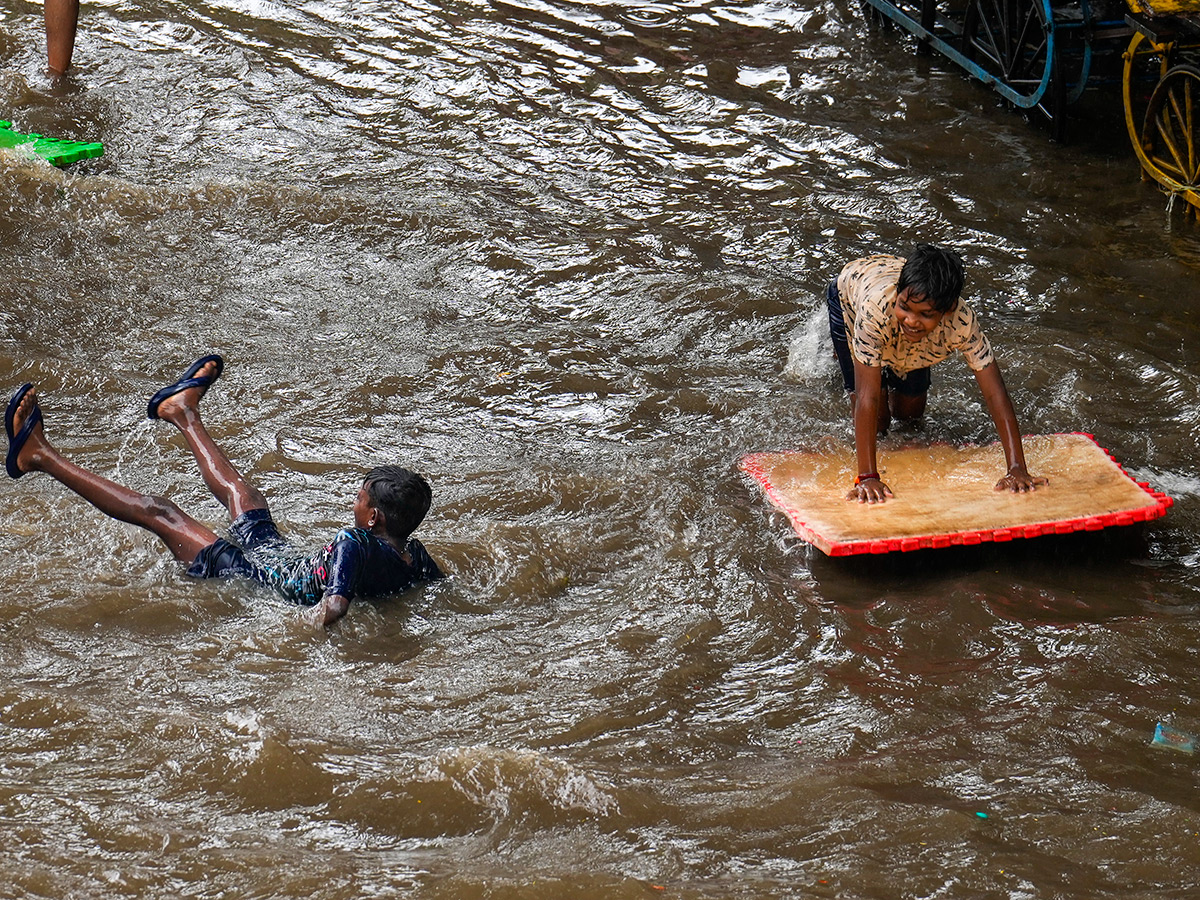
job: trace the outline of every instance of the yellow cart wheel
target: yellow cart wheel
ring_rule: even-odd
[[[1125,119],[1130,141],[1148,179],[1148,164],[1141,147],[1141,136],[1150,98],[1170,65],[1173,58],[1174,43],[1158,43],[1140,32],[1135,32],[1127,49],[1123,55],[1124,63],[1122,84]]]
[[[1147,172],[1171,193],[1181,195],[1195,207],[1200,208],[1200,68],[1187,64],[1174,66],[1165,73],[1151,96],[1141,136],[1141,147]]]

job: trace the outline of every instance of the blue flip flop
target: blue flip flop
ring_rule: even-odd
[[[32,383],[25,383],[14,394],[8,403],[5,415],[5,430],[9,445],[6,461],[6,469],[9,476],[14,479],[20,478],[25,472],[18,467],[17,460],[19,454],[33,430],[43,419],[40,407],[35,403],[34,408],[23,424],[19,432],[14,435],[14,421],[15,413],[22,399],[33,387]]]
[[[184,390],[196,387],[202,388],[202,396],[209,386],[217,380],[223,372],[224,362],[221,356],[213,354],[202,357],[194,362],[177,381],[155,393],[148,403],[147,412],[149,418],[154,419],[159,418],[158,411],[160,404],[170,397]],[[215,375],[203,377],[196,377],[196,373],[206,364],[214,361],[218,365]]]

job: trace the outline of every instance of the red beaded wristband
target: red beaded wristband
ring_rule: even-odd
[[[879,475],[876,471],[871,473],[861,474],[856,477],[854,483],[856,486],[867,480],[880,480]]]

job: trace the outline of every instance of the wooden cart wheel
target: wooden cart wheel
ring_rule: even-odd
[[[1128,47],[1122,56],[1124,62],[1122,84],[1123,101],[1126,125],[1131,145],[1138,155],[1144,169],[1147,165],[1141,145],[1141,133],[1150,99],[1154,90],[1172,64],[1174,44],[1158,44],[1139,32],[1135,32]]]
[[[1060,136],[1065,117],[1066,95],[1063,79],[1056,74],[1053,13],[1049,0],[967,0],[962,37],[964,54],[1014,91],[1022,108],[1041,111],[1049,120],[1056,136]]]
[[[1139,156],[1147,173],[1173,194],[1180,194],[1194,206],[1200,207],[1200,97],[1200,68],[1182,63],[1170,69],[1163,76],[1151,96],[1142,130]]]

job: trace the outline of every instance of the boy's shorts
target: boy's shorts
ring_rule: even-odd
[[[855,391],[854,364],[849,345],[836,279],[828,285],[826,296],[829,318],[830,332],[846,392]],[[920,396],[927,393],[931,384],[931,371],[929,367],[913,370],[902,376],[887,366],[882,366],[881,381],[885,388],[906,396]]]
[[[247,558],[246,552],[283,549],[287,544],[279,533],[268,509],[248,510],[232,522],[229,529],[230,541],[220,538],[200,551],[187,571],[188,576],[200,578],[211,578],[237,576],[253,578],[260,567]]]

